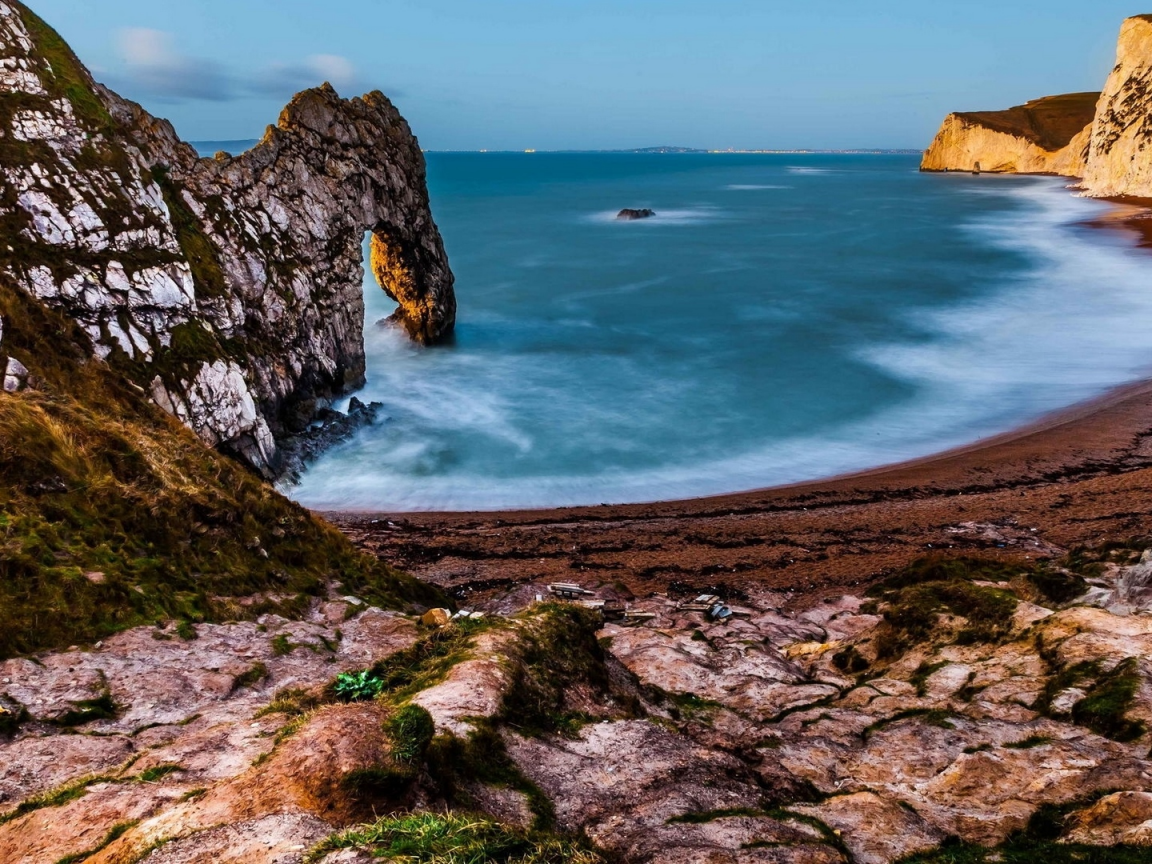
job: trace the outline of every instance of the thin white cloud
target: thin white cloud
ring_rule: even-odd
[[[328,82],[344,95],[352,95],[364,90],[353,63],[346,57],[330,54],[313,55],[300,62],[274,64],[254,76],[240,74],[214,61],[184,54],[179,51],[172,33],[146,28],[125,28],[118,33],[117,46],[122,65],[122,74],[113,76],[113,83],[123,87],[130,95],[149,96],[166,102],[200,101],[229,101],[253,95],[270,96],[286,99],[301,90]]]
[[[282,97],[327,82],[346,95],[351,95],[359,84],[353,63],[343,56],[323,54],[311,56],[301,63],[278,63],[270,67],[252,83],[251,88],[255,92]]]
[[[236,91],[231,78],[221,65],[210,60],[183,55],[176,49],[173,34],[146,28],[127,28],[119,32],[118,46],[125,68],[126,76],[137,92],[172,101],[196,100],[213,101],[227,101],[235,97]]]

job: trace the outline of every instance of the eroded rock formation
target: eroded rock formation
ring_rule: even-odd
[[[1084,166],[1084,155],[1098,97],[1094,92],[1039,99],[1004,111],[955,113],[949,115],[925,155],[921,169],[929,171],[956,170],[1001,173],[1043,173],[1079,176]]]
[[[269,476],[279,470],[279,440],[302,430],[334,398],[364,383],[362,245],[366,231],[374,234],[374,269],[383,289],[400,304],[394,319],[415,339],[429,344],[451,332],[456,314],[452,275],[428,204],[424,160],[417,141],[393,105],[379,92],[345,101],[328,85],[298,94],[255,148],[235,158],[200,159],[169,125],[96,83],[59,37],[21,3],[3,0],[0,11],[0,274],[83,325],[95,356],[120,368],[209,444],[241,457]]]
[[[1095,197],[1152,197],[1152,15],[1129,17],[1121,28],[1116,63],[1101,94],[1075,94],[1041,99],[1005,111],[950,114],[923,158],[922,171],[956,170],[1013,173],[1047,173],[1081,178],[1085,194]]]

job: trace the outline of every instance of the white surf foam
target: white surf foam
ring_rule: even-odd
[[[385,399],[395,436],[374,430],[330,453],[308,472],[293,496],[317,509],[472,510],[646,501],[715,494],[817,478],[925,455],[991,435],[1149,373],[1152,368],[1152,293],[1148,289],[1151,260],[1122,241],[1074,227],[1106,206],[1072,197],[1057,181],[1017,179],[1007,193],[1018,199],[1019,211],[981,219],[963,227],[981,242],[1027,258],[1031,267],[982,299],[911,316],[924,338],[909,342],[878,343],[860,351],[861,359],[914,386],[915,397],[863,420],[817,435],[798,435],[716,459],[627,471],[599,470],[589,463],[578,476],[562,473],[527,476],[481,474],[452,465],[453,455],[441,445],[407,433],[424,425],[499,442],[511,455],[532,453],[537,442],[517,424],[517,399],[555,399],[555,391],[532,392],[543,385],[523,357],[474,357],[464,352],[443,352],[430,367],[412,361],[422,352],[393,331],[368,330],[373,380],[361,398]],[[609,428],[612,420],[576,400],[554,404],[560,428]],[[572,394],[581,392],[581,369],[566,370]],[[646,447],[646,441],[612,442],[612,447]],[[678,387],[672,376],[655,386]],[[549,364],[547,353],[530,362]]]

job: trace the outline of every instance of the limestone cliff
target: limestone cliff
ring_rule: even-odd
[[[1152,198],[1152,14],[1128,18],[1121,27],[1116,63],[1101,94],[1077,94],[1040,99],[1006,111],[950,114],[925,155],[921,167],[924,171],[971,170],[1011,173],[1044,173],[1083,178],[1081,185],[1085,196]]]
[[[1116,64],[1105,86],[1093,126],[1083,184],[1092,195],[1101,197],[1122,196],[1152,198],[1152,16],[1139,16],[1125,20],[1120,36]]]
[[[981,171],[997,173],[1036,173],[1074,175],[1082,173],[1085,152],[1099,94],[1082,93],[1038,99],[1004,111],[954,113],[949,115],[925,155],[921,167],[927,171]]]
[[[123,372],[205,440],[272,476],[280,465],[279,441],[301,430],[334,398],[364,383],[362,241],[372,231],[374,268],[384,290],[400,304],[394,319],[417,341],[431,343],[451,332],[455,315],[453,279],[428,203],[423,155],[405,120],[380,92],[344,101],[328,86],[298,94],[256,147],[236,158],[200,159],[169,125],[97,84],[56,33],[17,0],[0,2],[0,275],[82,325],[94,355]]]

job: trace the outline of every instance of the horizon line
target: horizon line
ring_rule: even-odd
[[[672,146],[651,146],[626,148],[562,148],[550,149],[528,148],[422,148],[423,153],[568,154],[587,153],[653,155],[713,155],[734,154],[790,155],[851,154],[861,155],[874,154],[909,155],[925,153],[925,148],[899,147],[796,148],[699,148]],[[191,145],[204,144],[254,144],[259,142],[259,138],[191,138],[186,141]]]

